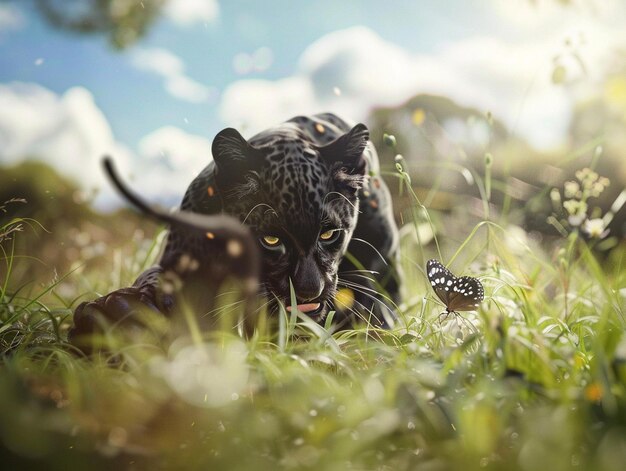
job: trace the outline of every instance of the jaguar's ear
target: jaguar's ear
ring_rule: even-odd
[[[369,139],[369,132],[365,124],[359,123],[346,133],[327,145],[319,148],[320,155],[333,167],[338,164],[346,169],[348,174],[365,176],[367,170],[367,162],[363,155],[364,151]]]
[[[262,165],[263,157],[261,151],[250,145],[236,129],[226,128],[218,133],[212,143],[212,153],[216,167],[216,183],[225,194],[236,193],[240,196],[256,191],[257,186],[254,172]]]

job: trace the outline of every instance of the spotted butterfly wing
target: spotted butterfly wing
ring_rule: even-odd
[[[427,275],[430,283],[439,299],[444,303],[447,312],[469,311],[477,308],[484,298],[484,290],[482,285],[478,279],[469,276],[457,277],[438,261],[433,259],[427,262]]]

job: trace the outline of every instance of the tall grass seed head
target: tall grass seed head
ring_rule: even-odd
[[[396,168],[398,172],[404,172],[402,164],[403,158],[403,157],[401,154],[397,154],[394,158]]]
[[[485,154],[484,158],[486,167],[490,167],[493,163],[493,155],[489,152]]]
[[[587,217],[588,206],[586,202],[573,199],[563,202],[563,206],[568,214],[568,221],[570,225],[575,227],[580,226]]]
[[[553,209],[555,212],[559,212],[562,208],[562,201],[560,192],[557,188],[553,188],[550,192],[550,198],[552,203]]]
[[[605,177],[601,177],[598,173],[588,168],[584,168],[576,172],[576,177],[580,182],[582,186],[583,192],[592,197],[598,197],[610,183],[609,179]],[[582,196],[576,195],[576,197],[581,198]]]
[[[385,133],[383,135],[383,141],[386,146],[393,147],[395,148],[396,144],[396,139],[394,135]]]
[[[609,183],[608,179],[607,179],[603,177],[591,185],[590,186],[590,192],[591,196],[596,197],[598,197],[604,190],[608,185]]]
[[[580,190],[580,186],[578,182],[574,181],[568,181],[564,183],[564,198],[582,198],[582,193]]]

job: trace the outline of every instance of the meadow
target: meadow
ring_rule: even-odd
[[[492,194],[505,194],[506,183],[491,176],[492,156],[488,154],[480,171],[471,171],[477,212],[460,203],[445,213],[429,208],[437,187],[415,192],[403,158],[398,156],[386,176],[398,183],[402,199],[402,261],[404,301],[398,308],[400,321],[392,330],[376,331],[368,327],[334,332],[330,320],[322,327],[300,314],[260,312],[257,332],[250,338],[243,338],[226,323],[221,331],[201,332],[189,316],[182,335],[168,343],[158,340],[171,326],[161,318],[148,331],[120,337],[113,325],[104,340],[108,351],[87,358],[66,341],[74,307],[80,302],[129,283],[155,259],[161,236],[142,235],[105,249],[106,269],[77,266],[46,284],[24,284],[16,275],[22,266],[35,263],[38,221],[8,216],[7,208],[21,202],[5,202],[0,225],[3,270],[0,284],[0,465],[4,469],[245,469],[404,470],[494,469],[509,470],[621,470],[626,459],[626,243],[604,231],[624,203],[624,191],[604,214],[592,214],[591,207],[609,181],[595,172],[596,155],[591,151],[587,168],[559,188],[545,187],[537,196],[553,208],[549,220],[554,230],[549,236],[522,229],[505,205],[495,212],[491,204]],[[425,264],[430,257],[442,260],[455,274],[476,276],[485,287],[485,299],[476,311],[441,316],[443,307],[426,281]],[[237,304],[230,302],[214,315],[232,316]],[[386,135],[385,142],[393,147],[396,142]],[[350,302],[350,293],[342,292],[344,302]]]

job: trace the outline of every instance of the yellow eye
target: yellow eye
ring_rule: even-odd
[[[263,237],[263,241],[269,246],[276,246],[280,244],[280,239],[277,237],[268,235]]]
[[[332,239],[335,234],[336,230],[330,230],[320,234],[319,238],[322,240],[326,241]]]

